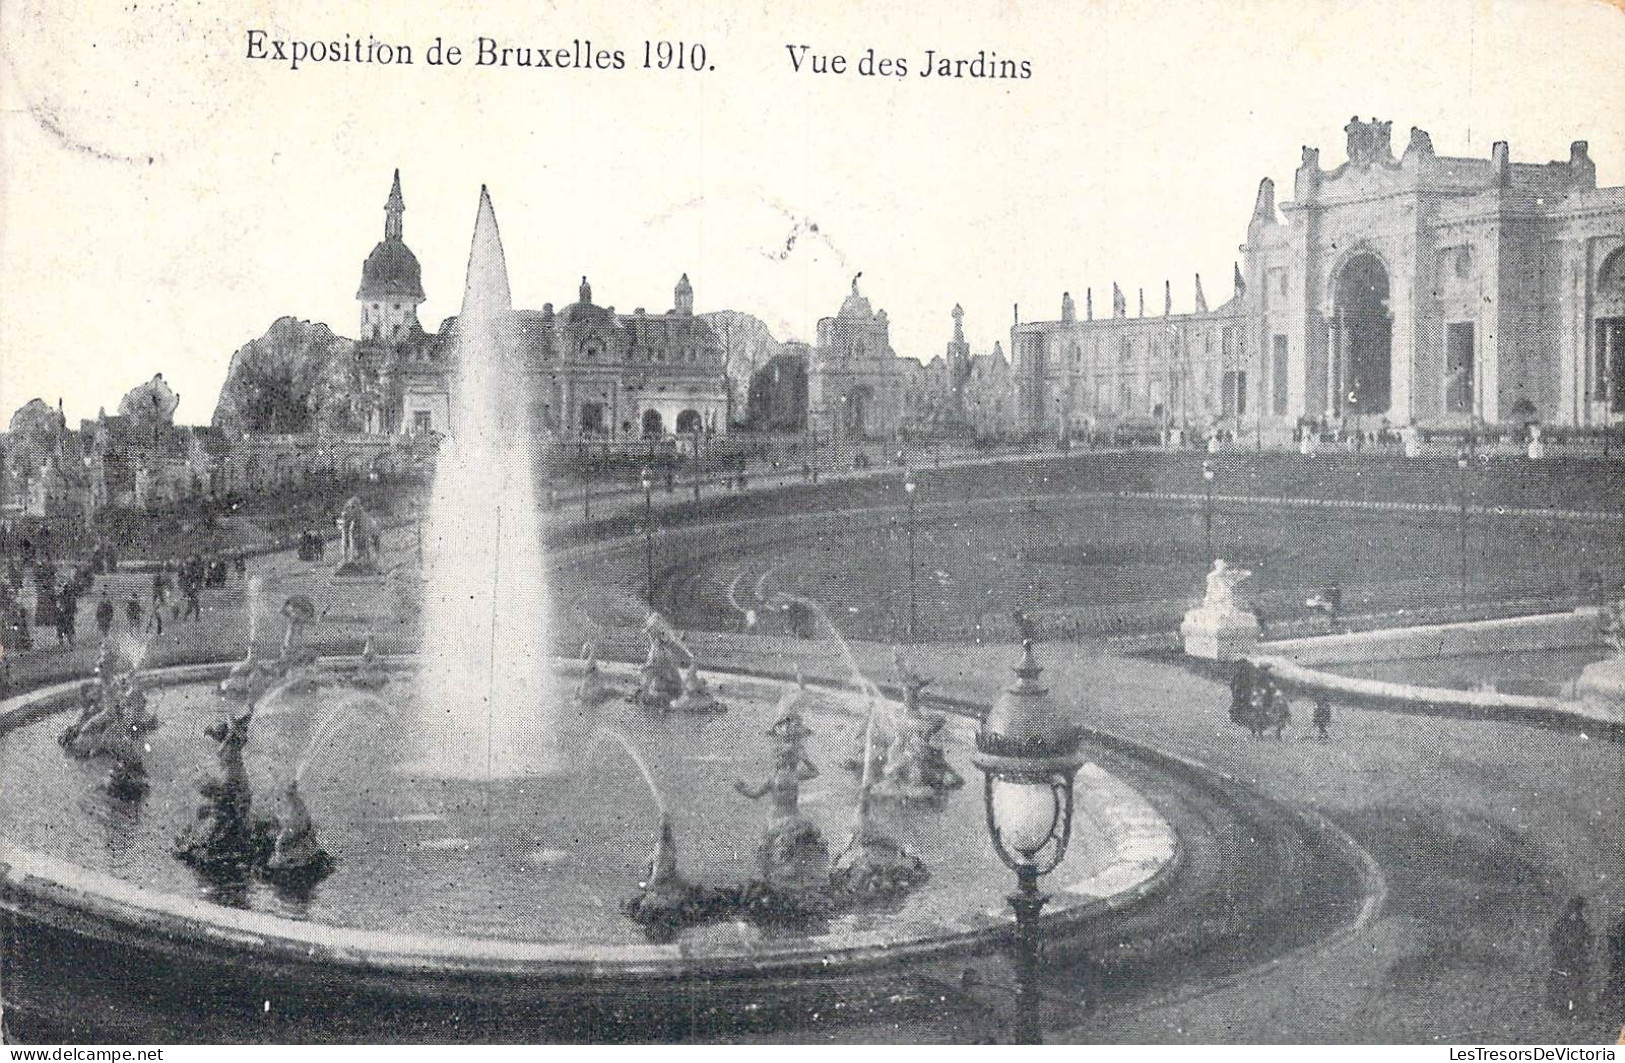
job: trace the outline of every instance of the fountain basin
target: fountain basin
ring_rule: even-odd
[[[12,947],[28,962],[13,966],[8,1003],[60,977],[72,987],[75,967],[99,950],[114,950],[126,971],[136,955],[170,972],[252,972],[284,986],[346,985],[393,996],[461,996],[488,982],[549,996],[619,991],[629,985],[824,979],[876,972],[910,959],[984,950],[1007,934],[1009,874],[990,852],[978,786],[954,792],[940,808],[888,810],[880,824],[923,857],[933,878],[900,904],[835,916],[817,925],[782,928],[733,921],[684,931],[670,942],[649,941],[618,911],[646,861],[658,813],[640,778],[610,742],[566,750],[576,773],[549,778],[438,782],[450,803],[402,812],[397,802],[422,781],[397,775],[380,785],[372,746],[313,761],[301,785],[337,870],[307,898],[286,898],[265,886],[222,897],[167,854],[167,843],[189,815],[191,772],[209,753],[200,726],[231,705],[212,692],[231,663],[162,669],[146,675],[164,726],[151,737],[152,793],[133,815],[95,788],[96,771],[61,756],[44,716],[69,706],[77,683],[47,688],[0,705],[0,772],[8,797],[0,822],[0,905]],[[700,883],[747,875],[765,811],[717,784],[761,773],[768,755],[767,728],[785,684],[753,676],[707,673],[706,681],[731,707],[724,717],[655,717],[616,703],[573,729],[584,736],[611,718],[644,750],[673,810],[681,871]],[[1079,776],[1079,833],[1067,861],[1045,884],[1053,898],[1044,917],[1056,927],[1103,916],[1145,897],[1165,882],[1178,862],[1178,842],[1168,824],[1132,789],[1091,764]],[[850,830],[857,781],[838,765],[865,705],[848,692],[814,689],[803,710],[816,736],[807,746],[823,774],[803,790],[804,807],[838,853]],[[972,724],[956,717],[946,728],[948,757],[967,772]],[[604,664],[603,672],[628,693],[636,684],[635,668]],[[355,660],[329,658],[322,667],[340,673]],[[420,877],[438,862],[440,878]],[[406,661],[388,662],[404,678]],[[399,750],[382,757],[398,767]]]

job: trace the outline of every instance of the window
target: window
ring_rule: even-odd
[[[1224,372],[1222,380],[1222,413],[1226,415],[1243,416],[1246,412],[1246,371],[1231,371]]]
[[[1445,393],[1445,410],[1452,413],[1471,413],[1474,409],[1474,349],[1475,345],[1474,324],[1469,322],[1446,324]]]
[[[1285,335],[1274,335],[1273,340],[1273,352],[1271,372],[1271,381],[1273,389],[1273,413],[1277,415],[1286,415],[1289,406],[1288,387],[1288,363],[1289,341]]]
[[[432,430],[432,412],[427,410],[415,410],[412,415],[412,430],[414,434],[426,434]]]

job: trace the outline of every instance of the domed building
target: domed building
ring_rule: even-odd
[[[653,315],[638,307],[630,316],[596,304],[588,278],[582,277],[576,301],[555,312],[553,306],[515,312],[534,431],[557,436],[590,435],[619,439],[726,431],[729,399],[724,351],[708,322],[694,314],[694,287],[685,273],[674,287],[672,309]],[[416,309],[425,299],[419,262],[403,239],[404,204],[398,170],[385,206],[385,233],[364,262],[357,298],[361,308],[357,361],[361,381],[358,416],[372,432],[415,433],[445,431],[450,422],[455,318],[447,318],[436,335],[423,332]]]
[[[836,316],[820,319],[807,378],[808,416],[814,430],[830,438],[884,438],[893,436],[903,422],[908,384],[905,367],[889,343],[889,320],[884,309],[876,312],[858,289],[858,275],[852,279],[851,290]]]

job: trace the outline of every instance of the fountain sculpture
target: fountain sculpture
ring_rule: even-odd
[[[582,675],[575,690],[575,699],[583,707],[594,708],[609,700],[613,694],[599,667],[595,645],[590,642],[583,645],[582,657],[584,662]]]
[[[216,743],[217,770],[199,781],[197,788],[201,798],[194,819],[176,839],[173,854],[213,881],[240,881],[269,854],[268,830],[257,828],[251,818],[252,794],[243,756],[251,713],[224,718],[203,732]]]
[[[96,665],[96,680],[80,687],[81,708],[78,717],[59,734],[58,742],[69,755],[81,759],[109,756],[125,764],[125,771],[134,771],[127,761],[139,757],[139,739],[159,727],[159,719],[150,710],[137,672],[132,663],[104,644]]]
[[[903,708],[895,724],[894,735],[886,751],[879,779],[874,784],[872,791],[876,798],[908,802],[929,802],[938,800],[947,792],[963,786],[965,781],[948,763],[939,735],[947,720],[940,714],[923,712],[920,705],[920,694],[930,680],[908,668],[899,653],[894,651],[894,660],[904,688]]]
[[[633,695],[634,702],[647,708],[668,709],[683,692],[683,678],[677,662],[681,649],[667,632],[664,623],[656,613],[651,612],[644,626],[648,646],[646,660],[640,671],[639,689]]]
[[[798,708],[806,689],[799,684],[780,701],[780,716],[767,733],[778,741],[772,773],[754,787],[741,780],[734,784],[739,793],[754,800],[771,795],[769,817],[756,851],[759,879],[754,883],[753,907],[800,913],[815,913],[828,908],[829,850],[822,832],[799,808],[800,784],[818,776],[819,770],[805,754],[805,739],[812,734]]]
[[[272,850],[265,862],[265,876],[280,884],[294,886],[311,884],[327,875],[332,870],[332,860],[317,842],[315,829],[308,810],[298,790],[298,782],[296,777],[288,782],[283,794],[285,813],[277,819]]]
[[[359,689],[377,691],[389,683],[389,676],[377,654],[372,633],[370,631],[365,637],[363,647],[356,669],[349,678],[349,684]]]
[[[924,884],[931,877],[923,862],[918,856],[881,830],[874,820],[871,808],[870,791],[861,787],[852,835],[834,862],[830,878],[831,886],[838,896],[844,896],[855,904],[871,898],[883,900],[898,897]]]
[[[697,714],[719,713],[727,711],[727,707],[710,690],[704,679],[700,676],[696,660],[691,655],[683,675],[682,693],[671,705],[672,710],[679,712]]]

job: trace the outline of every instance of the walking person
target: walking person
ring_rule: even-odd
[[[101,637],[104,641],[109,635],[115,618],[115,609],[105,590],[96,606],[95,619]]]
[[[1332,718],[1332,709],[1329,697],[1323,693],[1316,696],[1313,714],[1313,723],[1317,730],[1319,739],[1325,742],[1329,737],[1329,728]]]
[[[1550,933],[1551,965],[1547,983],[1547,1007],[1556,1013],[1572,1018],[1584,1015],[1588,1001],[1587,989],[1592,941],[1592,934],[1587,920],[1585,898],[1577,895],[1569,901]]]
[[[127,601],[125,609],[129,632],[133,635],[138,634],[143,618],[143,608],[137,593],[132,593]]]
[[[1625,1027],[1625,908],[1610,925],[1607,932],[1607,945],[1608,965],[1605,984],[1599,996],[1598,1003],[1605,1017]]]
[[[1244,657],[1236,666],[1230,685],[1231,696],[1230,720],[1235,723],[1246,725],[1252,702],[1254,679],[1254,665]]]
[[[74,647],[76,639],[78,594],[73,585],[69,584],[63,588],[58,601],[56,624],[60,643],[64,641],[70,649]]]
[[[200,596],[200,589],[196,582],[188,583],[185,592],[185,609],[180,618],[196,620],[201,619]]]

